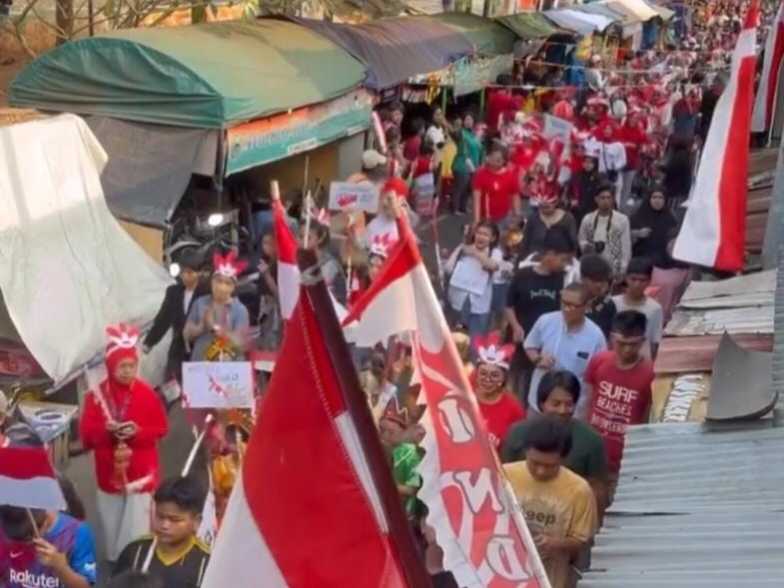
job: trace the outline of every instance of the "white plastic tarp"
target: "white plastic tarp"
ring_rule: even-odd
[[[10,316],[24,343],[50,377],[57,383],[102,351],[105,341],[104,330],[107,325],[122,321],[142,325],[152,319],[161,302],[170,278],[123,230],[108,209],[102,191],[99,175],[107,160],[105,153],[83,120],[73,115],[62,116],[0,128],[0,287]]]
[[[581,35],[586,36],[598,32],[602,32],[616,21],[600,14],[593,14],[570,9],[558,9],[545,11],[544,15],[558,26],[565,29],[573,31]]]

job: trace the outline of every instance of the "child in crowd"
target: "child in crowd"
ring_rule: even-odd
[[[618,311],[635,310],[645,315],[647,322],[643,352],[644,356],[650,359],[655,360],[663,334],[663,310],[661,305],[651,297],[646,294],[646,289],[650,286],[653,273],[653,264],[648,258],[633,258],[629,263],[625,278],[626,288],[624,293],[614,297],[613,301]]]
[[[190,588],[199,588],[209,560],[209,550],[196,536],[201,520],[202,512],[206,498],[206,490],[195,479],[188,477],[176,477],[164,481],[154,495],[153,535],[140,538],[126,546],[119,558],[113,574],[129,571],[143,571],[149,558],[148,570],[150,575],[161,579],[165,587]]]
[[[469,335],[472,339],[477,336],[485,335],[489,330],[493,289],[493,275],[499,269],[502,258],[501,250],[497,247],[499,232],[495,224],[487,219],[478,223],[473,231],[467,230],[465,242],[456,248],[447,262],[446,269],[451,275],[447,294],[451,313],[454,317],[453,324],[461,324],[467,326]]]

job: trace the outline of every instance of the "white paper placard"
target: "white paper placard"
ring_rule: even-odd
[[[543,134],[547,139],[559,138],[565,144],[569,144],[574,126],[569,121],[550,115],[544,115],[544,123]]]
[[[331,182],[329,194],[329,209],[335,211],[363,211],[369,213],[377,213],[379,204],[379,188],[370,182],[355,183],[347,182]]]
[[[183,373],[183,381],[182,390],[185,404],[191,408],[252,408],[254,403],[254,379],[252,362],[185,362],[182,367]]]
[[[484,270],[480,262],[475,258],[465,254],[457,263],[454,271],[450,280],[450,286],[456,288],[481,296],[485,291],[488,285],[490,278],[490,273]]]

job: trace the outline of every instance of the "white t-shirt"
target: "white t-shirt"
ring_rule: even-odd
[[[390,233],[390,242],[396,242],[399,238],[399,234],[396,219],[385,216],[387,215],[379,214],[368,223],[365,230],[365,247],[369,248],[374,241],[374,238],[382,236]]]
[[[624,295],[620,294],[612,298],[618,312],[633,310],[640,312],[645,315],[647,319],[646,336],[646,341],[642,351],[643,355],[648,359],[652,359],[652,345],[656,345],[660,344],[663,334],[663,310],[660,304],[650,296],[646,296],[645,301],[641,304],[631,304],[626,300]]]
[[[453,271],[448,290],[448,299],[451,307],[457,311],[461,311],[468,297],[470,301],[471,314],[486,314],[490,312],[492,298],[493,282],[492,277],[495,272],[490,272],[482,268],[478,260],[468,255],[462,255],[458,260]],[[472,292],[465,288],[454,284],[484,284],[481,293]],[[499,264],[503,261],[503,255],[500,248],[494,248],[491,252],[490,256],[492,260]]]
[[[428,128],[426,132],[425,138],[436,148],[440,145],[446,143],[446,138],[443,129],[437,126],[433,125]]]
[[[583,379],[584,373],[592,357],[607,348],[606,340],[600,328],[592,321],[586,318],[582,327],[574,331],[568,331],[561,311],[543,314],[536,322],[524,342],[525,349],[536,349],[556,358],[555,370],[567,370],[573,373],[580,381],[583,393],[585,390]],[[528,401],[533,410],[538,410],[538,386],[546,370],[536,368],[533,374],[528,396]],[[584,420],[587,415],[587,410],[590,405],[590,400],[585,394],[581,393],[574,416]]]

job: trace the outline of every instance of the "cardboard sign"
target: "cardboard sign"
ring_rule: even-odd
[[[329,200],[329,209],[336,211],[362,211],[374,214],[378,211],[379,201],[379,191],[378,187],[368,182],[359,183],[339,182],[332,182],[330,185]]]
[[[191,408],[215,408],[219,409],[240,408],[252,408],[254,404],[254,379],[252,362],[185,362],[183,366],[183,397],[185,405]]]
[[[558,138],[565,144],[569,144],[574,126],[569,121],[550,115],[544,114],[544,124],[543,133],[545,137],[549,139]]]

